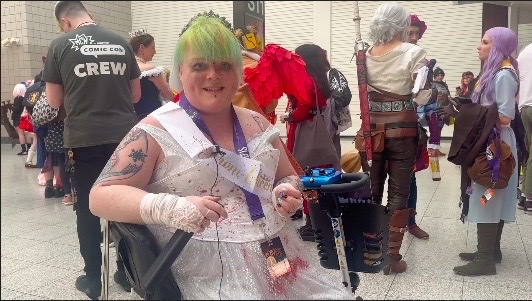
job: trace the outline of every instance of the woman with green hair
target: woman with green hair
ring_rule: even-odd
[[[174,89],[181,91],[179,102],[167,104],[150,114],[132,129],[118,147],[91,191],[89,208],[96,215],[111,221],[148,225],[160,245],[166,244],[177,228],[194,234],[172,267],[172,272],[185,299],[342,299],[355,298],[343,286],[341,282],[333,279],[308,252],[290,218],[293,213],[302,207],[301,184],[282,146],[278,130],[260,114],[232,105],[232,100],[241,81],[242,67],[240,46],[231,29],[229,23],[211,12],[194,17],[181,34],[176,46],[173,74]]]

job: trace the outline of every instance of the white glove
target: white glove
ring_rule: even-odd
[[[140,214],[143,221],[147,224],[162,224],[178,228],[187,232],[198,233],[203,231],[202,223],[205,218],[193,203],[189,202],[186,198],[170,194],[162,193],[156,194],[150,193],[143,197],[140,206]]]

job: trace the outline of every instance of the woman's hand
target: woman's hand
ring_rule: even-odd
[[[274,202],[276,210],[280,215],[284,217],[288,217],[292,216],[295,212],[303,207],[302,193],[298,190],[288,183],[282,183],[275,187],[273,191]]]
[[[221,197],[215,196],[188,196],[184,198],[194,205],[204,218],[201,220],[199,225],[200,229],[195,233],[200,233],[204,231],[210,224],[212,222],[216,223],[222,218],[227,218],[228,216],[227,212],[224,208],[219,202]]]

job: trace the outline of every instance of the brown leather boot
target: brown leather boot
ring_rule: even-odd
[[[388,250],[389,264],[383,269],[383,273],[387,275],[391,272],[400,273],[406,271],[407,266],[406,262],[402,260],[402,255],[399,253],[404,235],[407,231],[407,226],[408,220],[411,216],[415,215],[415,210],[410,208],[405,208],[407,209],[396,210],[392,216],[389,223],[389,235]]]

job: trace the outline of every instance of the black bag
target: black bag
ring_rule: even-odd
[[[45,82],[41,81],[35,83],[27,89],[22,102],[24,106],[29,107],[33,107],[41,96],[41,94],[45,94]]]
[[[110,231],[115,244],[118,255],[122,260],[125,267],[126,276],[134,291],[146,300],[182,300],[181,292],[170,270],[171,265],[176,259],[192,235],[192,233],[177,230],[168,243],[160,251],[155,238],[146,225],[140,225],[116,222],[110,222]]]

